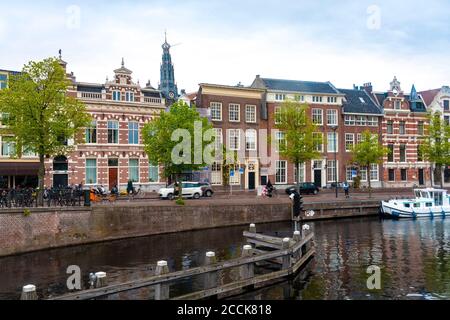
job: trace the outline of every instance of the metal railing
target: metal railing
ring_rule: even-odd
[[[38,205],[37,196],[38,198],[38,193],[37,189],[27,188],[25,189],[8,189],[0,190],[0,208],[23,208],[42,207]],[[53,188],[51,189],[46,189],[43,196],[44,200],[43,207],[68,207],[82,206],[84,202],[84,191],[80,189],[59,189]]]

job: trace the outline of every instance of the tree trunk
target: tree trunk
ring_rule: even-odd
[[[38,175],[39,183],[38,187],[39,189],[37,196],[37,202],[38,206],[42,206],[44,205],[44,201],[43,197],[44,189],[45,169],[45,155],[40,154],[39,157],[40,162]]]
[[[181,183],[180,179],[181,181],[180,176],[178,173],[176,176],[176,180],[178,185],[179,195],[178,194],[178,199],[182,201],[183,199],[183,195],[182,190],[183,192],[182,181]]]
[[[372,194],[371,181],[371,167],[370,164],[367,168],[367,176],[369,187],[369,198],[372,198]]]
[[[297,182],[297,191],[300,195],[300,188],[301,190],[300,183],[301,185],[300,178],[300,163],[296,163],[297,171],[297,178],[296,176]]]
[[[439,169],[440,185],[441,189],[443,189],[444,185],[443,187],[443,180],[444,180],[442,168],[444,167],[441,165],[439,165]]]

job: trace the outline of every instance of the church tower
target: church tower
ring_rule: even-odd
[[[177,86],[175,82],[174,68],[171,57],[170,51],[171,45],[167,41],[167,33],[165,37],[165,42],[162,46],[163,51],[163,55],[161,69],[159,90],[161,91],[163,95],[166,99],[168,106],[172,105],[174,103],[178,100],[179,95],[178,94],[178,90]]]

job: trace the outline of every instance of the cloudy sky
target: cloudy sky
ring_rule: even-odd
[[[446,0],[408,1],[379,0],[339,1],[324,0],[266,1],[262,0],[132,1],[86,1],[82,0],[62,1],[12,1],[0,0],[0,69],[20,70],[25,62],[56,55],[59,49],[63,49],[63,58],[69,63],[68,70],[74,72],[80,82],[104,82],[107,76],[112,77],[112,70],[120,66],[121,58],[125,58],[126,66],[134,71],[134,78],[143,84],[150,79],[155,87],[158,83],[165,28],[171,44],[180,44],[172,49],[178,86],[195,92],[198,83],[204,82],[234,85],[240,82],[248,86],[257,74],[266,77],[303,80],[330,81],[338,87],[351,88],[353,84],[372,82],[376,90],[386,90],[395,74],[402,83],[403,89],[408,92],[414,82],[418,90],[435,88],[450,84],[450,2]]]

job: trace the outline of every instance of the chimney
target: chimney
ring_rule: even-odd
[[[363,87],[363,88],[368,94],[372,94],[373,92],[373,87],[371,83],[369,82],[370,83],[365,83]]]

